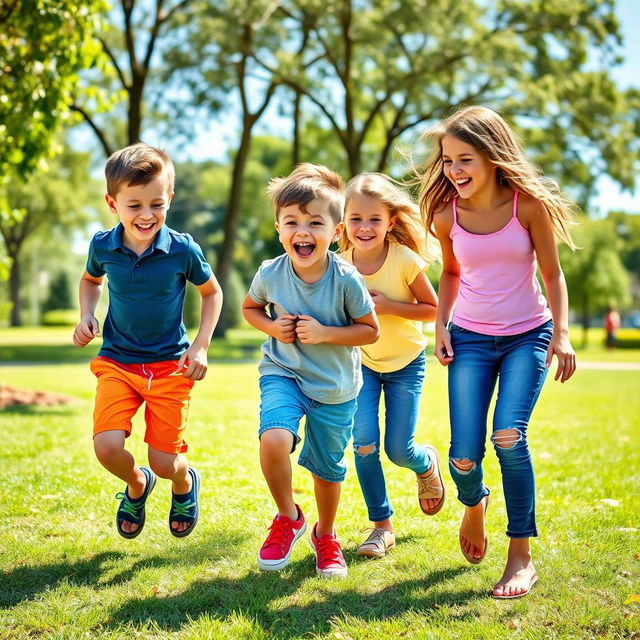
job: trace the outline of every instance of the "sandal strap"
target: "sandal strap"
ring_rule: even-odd
[[[360,545],[360,549],[368,547],[381,552],[385,552],[388,547],[385,536],[388,532],[381,528],[374,528],[371,532],[367,539]]]
[[[145,501],[132,502],[127,493],[125,492],[119,492],[115,495],[117,499],[121,500],[118,510],[117,515],[118,520],[125,521],[135,524],[139,524],[141,519],[141,514],[145,505]]]
[[[420,499],[438,499],[443,497],[443,487],[439,477],[437,468],[434,468],[433,472],[427,477],[423,477],[416,475],[418,487],[418,494]]]

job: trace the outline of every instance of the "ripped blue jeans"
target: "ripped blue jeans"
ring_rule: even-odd
[[[358,406],[354,419],[353,438],[356,470],[370,520],[374,522],[381,522],[391,517],[393,512],[388,495],[380,456],[381,432],[379,421],[380,394],[384,393],[385,417],[384,449],[391,462],[419,474],[426,472],[432,466],[429,454],[423,447],[415,443],[416,426],[425,372],[426,359],[424,352],[400,370],[384,373],[376,372],[363,365],[363,386],[358,397]]]
[[[553,330],[553,323],[549,321],[539,327],[517,335],[505,336],[491,336],[470,331],[451,323],[449,327],[454,355],[453,361],[448,368],[449,404],[451,428],[451,443],[449,455],[450,472],[457,487],[459,500],[468,507],[478,504],[489,492],[483,481],[482,461],[485,453],[488,411],[495,386],[498,381],[498,391],[494,413],[491,439],[500,464],[508,521],[506,535],[515,538],[538,536],[535,517],[535,482],[532,462],[527,443],[527,429],[529,420],[547,375],[546,354]],[[463,461],[471,461],[470,468],[462,471]]]

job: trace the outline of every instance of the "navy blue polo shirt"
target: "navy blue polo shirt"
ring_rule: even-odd
[[[199,246],[189,234],[177,232],[163,225],[157,233],[151,246],[140,256],[122,244],[123,225],[119,223],[114,229],[96,233],[90,244],[86,268],[90,275],[97,278],[106,274],[108,282],[109,306],[102,330],[103,344],[98,354],[123,363],[144,363],[178,359],[189,345],[182,317],[186,284],[187,280],[198,286],[208,281],[213,273]]]

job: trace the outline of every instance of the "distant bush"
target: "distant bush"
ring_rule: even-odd
[[[640,329],[636,328],[620,328],[616,334],[616,347],[624,349],[626,348],[631,349],[636,349],[640,348]]]
[[[41,322],[43,326],[74,326],[79,320],[79,314],[77,309],[53,309],[43,313]]]

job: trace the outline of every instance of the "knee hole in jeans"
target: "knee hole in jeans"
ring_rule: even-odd
[[[520,430],[516,428],[508,428],[495,431],[491,437],[494,446],[502,449],[507,448],[511,448],[524,439],[524,433]]]
[[[354,449],[356,454],[360,456],[365,457],[372,454],[376,451],[376,445],[377,444],[373,443],[369,445],[354,445]]]
[[[475,467],[476,463],[471,460],[467,459],[451,459],[450,462],[455,467],[457,471],[463,474],[467,474],[471,472]]]

